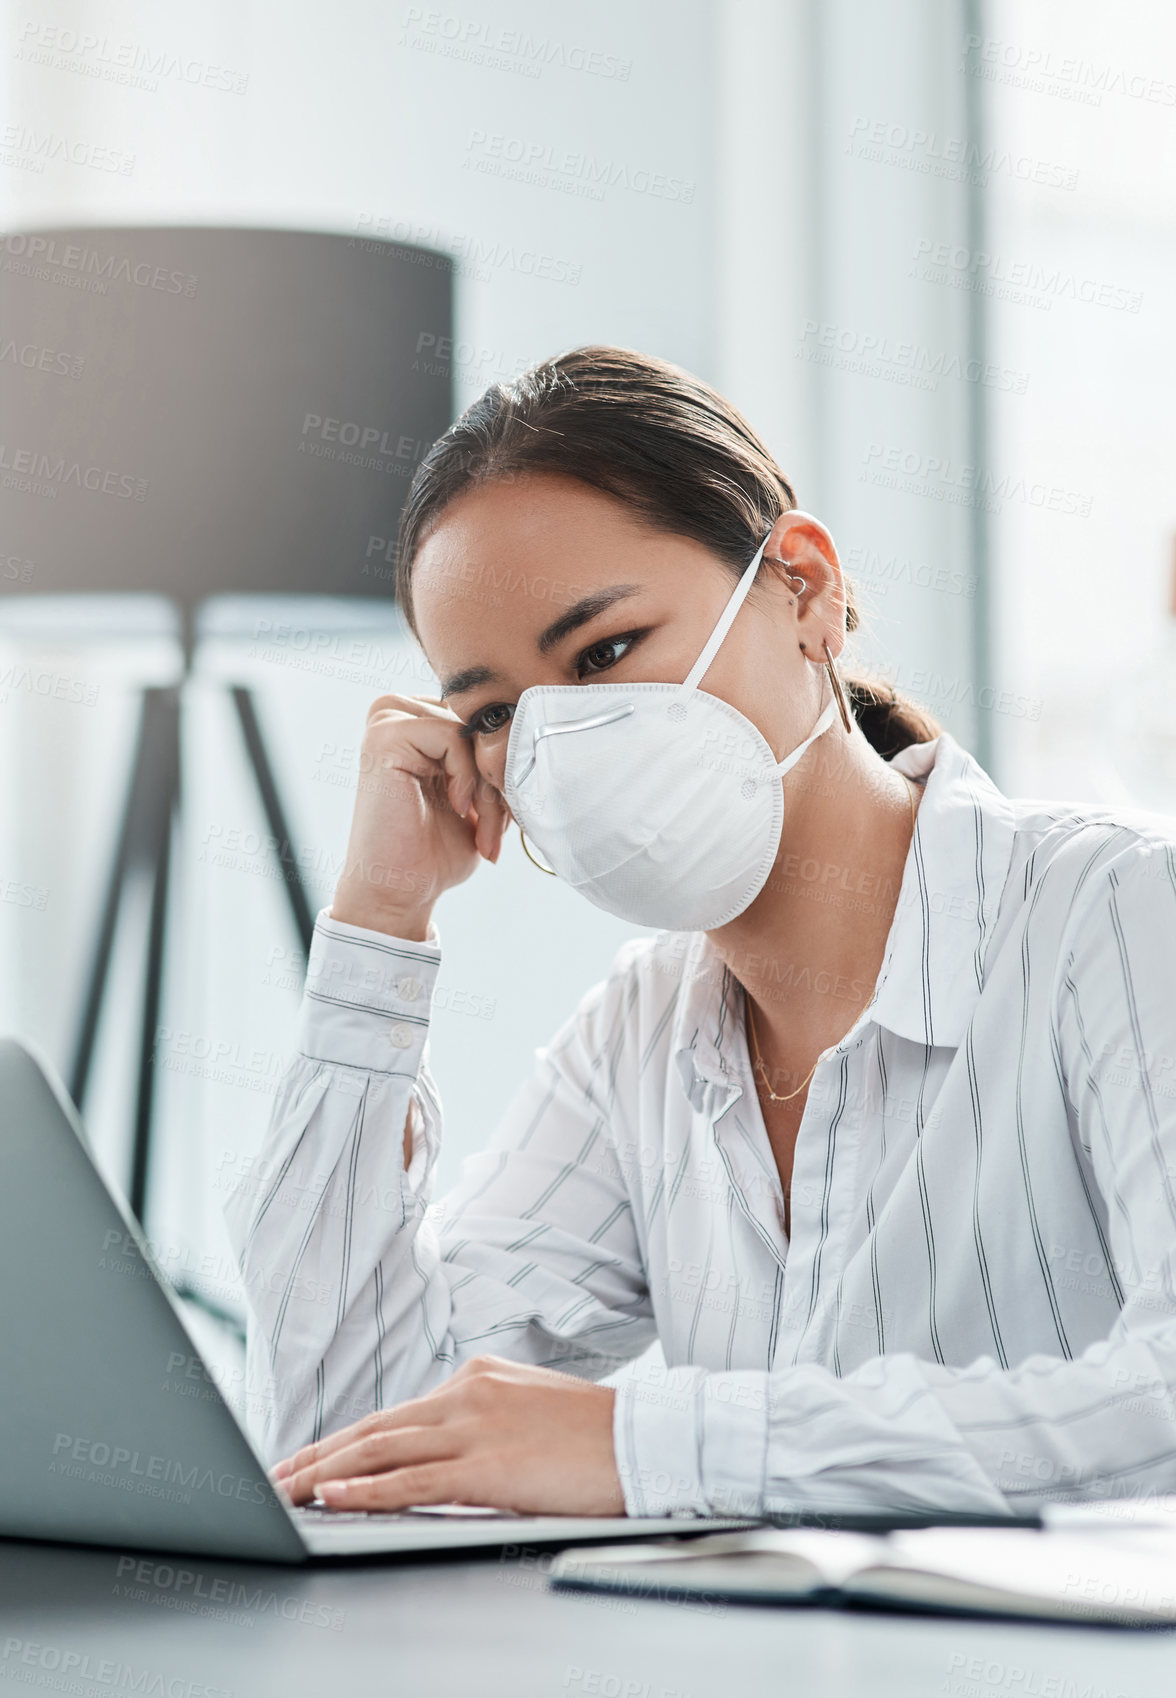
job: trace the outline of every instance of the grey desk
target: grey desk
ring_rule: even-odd
[[[368,1694],[457,1698],[835,1698],[862,1693],[897,1698],[1170,1698],[1176,1682],[1176,1633],[1043,1626],[817,1609],[711,1608],[550,1593],[542,1571],[512,1557],[373,1564],[302,1571],[242,1564],[190,1562],[0,1541],[0,1692],[153,1695],[168,1698],[362,1698]]]

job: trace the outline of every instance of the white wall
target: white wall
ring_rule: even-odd
[[[994,126],[1021,154],[1063,164],[1076,180],[1066,192],[1002,176],[991,199],[993,283],[991,338],[998,358],[1031,374],[1024,396],[1000,395],[994,417],[998,459],[1076,497],[1072,515],[1015,499],[994,522],[995,648],[1004,679],[1033,710],[1002,719],[1002,765],[1011,788],[1023,793],[1082,796],[1176,811],[1176,766],[1171,704],[1176,682],[1169,610],[1176,539],[1176,316],[1176,11],[1158,3],[1108,9],[1089,0],[994,0],[984,37],[966,62],[990,94]]]
[[[973,556],[973,508],[951,481],[977,454],[972,435],[975,384],[968,378],[968,298],[918,276],[917,252],[928,241],[958,242],[967,222],[967,189],[953,157],[966,142],[965,86],[955,72],[963,8],[910,0],[875,8],[854,0],[730,0],[720,33],[720,166],[722,181],[719,269],[719,382],[764,430],[801,503],[829,524],[857,590],[865,622],[850,656],[894,676],[967,745],[987,747],[988,725],[973,684],[973,621],[980,564]]]

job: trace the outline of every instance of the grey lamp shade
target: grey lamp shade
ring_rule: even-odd
[[[280,230],[160,227],[60,229],[8,233],[0,238],[0,593],[156,592],[188,608],[215,592],[390,596],[396,527],[413,471],[454,415],[447,350],[452,344],[452,262],[431,250],[337,234]]]

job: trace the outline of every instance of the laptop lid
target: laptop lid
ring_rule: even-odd
[[[307,1548],[237,1417],[200,1361],[199,1351],[134,1219],[109,1188],[90,1157],[77,1113],[44,1061],[20,1041],[0,1037],[0,1347],[4,1441],[0,1449],[0,1535],[289,1562],[306,1560]]]

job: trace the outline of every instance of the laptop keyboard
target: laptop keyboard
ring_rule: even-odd
[[[350,1511],[334,1510],[319,1501],[293,1508],[294,1516],[310,1518],[332,1524],[361,1523],[366,1524],[411,1521],[418,1521],[423,1517],[464,1520],[516,1519],[516,1513],[478,1506],[454,1505],[432,1505],[414,1506],[402,1511]]]
[[[296,1517],[330,1522],[331,1524],[364,1523],[375,1520],[391,1521],[409,1519],[403,1512],[378,1512],[332,1511],[322,1504],[313,1503],[293,1508],[293,1513]]]

